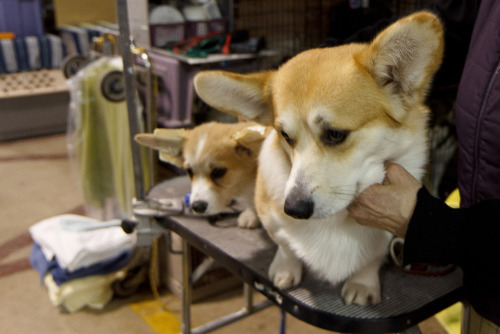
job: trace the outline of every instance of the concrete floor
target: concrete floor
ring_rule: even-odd
[[[0,317],[1,331],[8,333],[136,333],[156,333],[129,305],[136,303],[153,300],[153,294],[146,286],[130,297],[121,299],[115,298],[101,311],[94,311],[86,309],[70,314],[52,305],[37,273],[29,266],[28,259],[32,242],[27,230],[30,226],[43,219],[72,211],[82,206],[83,200],[66,154],[65,136],[62,134],[0,143]],[[240,309],[243,304],[240,290],[232,290],[194,304],[192,317],[193,325],[196,326],[224,314]],[[280,310],[274,306],[213,333],[260,333],[279,333],[280,321]],[[287,333],[326,333],[328,332],[314,327],[287,315]],[[423,333],[447,333],[435,319],[431,318],[419,325]],[[164,300],[169,300],[170,311],[178,322],[180,305],[179,301],[164,292],[160,291]]]

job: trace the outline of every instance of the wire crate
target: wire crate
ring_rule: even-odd
[[[211,33],[220,33],[222,34],[227,32],[227,19],[213,19],[215,20],[201,21],[188,21],[184,23],[166,24],[154,24],[150,25],[150,31],[151,45],[155,47],[164,47],[168,42],[181,41],[188,38],[205,36]]]
[[[319,0],[301,1],[302,0],[278,1],[234,0],[234,30],[247,30],[251,36],[265,36],[268,48],[278,51],[285,57],[290,57],[306,49],[317,46],[325,37],[325,30],[324,25],[327,20],[328,13],[331,2]]]
[[[214,20],[202,21],[188,21],[186,24],[186,30],[187,38],[194,37],[200,37],[205,36],[212,33],[220,33],[222,34],[227,32],[227,19],[212,19]]]
[[[186,23],[175,23],[173,24],[153,24],[149,26],[150,30],[151,45],[155,47],[164,47],[166,43],[174,41],[180,41],[185,39],[186,35]]]

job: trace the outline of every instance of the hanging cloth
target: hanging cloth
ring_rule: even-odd
[[[135,189],[134,176],[127,108],[125,100],[121,101],[110,101],[103,95],[101,86],[104,76],[113,71],[123,71],[122,59],[118,57],[103,57],[89,64],[68,80],[71,96],[68,136],[69,149],[75,157],[81,187],[83,192],[88,215],[92,208],[101,210],[100,214],[90,214],[94,218],[101,219],[122,218],[129,217],[132,213],[132,200],[135,195]],[[149,188],[149,170],[147,162],[147,152],[142,150],[145,189]],[[141,113],[141,109],[138,105],[138,117]],[[110,207],[113,213],[109,215]],[[139,128],[144,128],[142,123]]]

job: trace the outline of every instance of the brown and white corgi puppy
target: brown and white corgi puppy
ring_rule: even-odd
[[[266,134],[266,127],[252,122],[243,122],[231,124],[210,122],[198,126],[191,130],[177,129],[156,129],[153,134],[139,134],[135,138],[139,143],[159,150],[161,160],[185,169],[191,180],[190,207],[196,214],[212,215],[233,210],[243,209],[238,218],[238,226],[245,228],[254,228],[260,226],[254,203],[254,194],[258,157],[262,143]]]
[[[352,44],[329,48],[308,50],[297,55],[277,70],[246,75],[215,71],[200,72],[195,78],[195,87],[200,97],[209,104],[221,110],[273,127],[264,143],[260,154],[256,190],[257,211],[262,223],[279,247],[270,267],[269,276],[278,288],[288,288],[301,282],[302,263],[318,275],[334,284],[344,281],[342,295],[346,303],[367,304],[381,301],[379,269],[385,258],[391,236],[388,232],[359,225],[348,215],[346,209],[355,197],[368,186],[383,181],[385,175],[384,162],[399,163],[419,180],[423,176],[428,154],[427,133],[428,110],[423,104],[434,74],[440,65],[443,52],[443,35],[441,23],[436,16],[427,12],[420,12],[402,19],[387,27],[370,44]]]

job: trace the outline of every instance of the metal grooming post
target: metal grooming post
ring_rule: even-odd
[[[126,97],[126,102],[128,114],[132,154],[135,186],[136,199],[140,201],[145,198],[144,181],[141,159],[141,153],[139,144],[134,141],[134,136],[139,133],[139,122],[137,113],[136,89],[131,49],[130,31],[128,17],[127,0],[117,0],[117,11],[119,24],[120,42],[123,64],[123,68]]]

